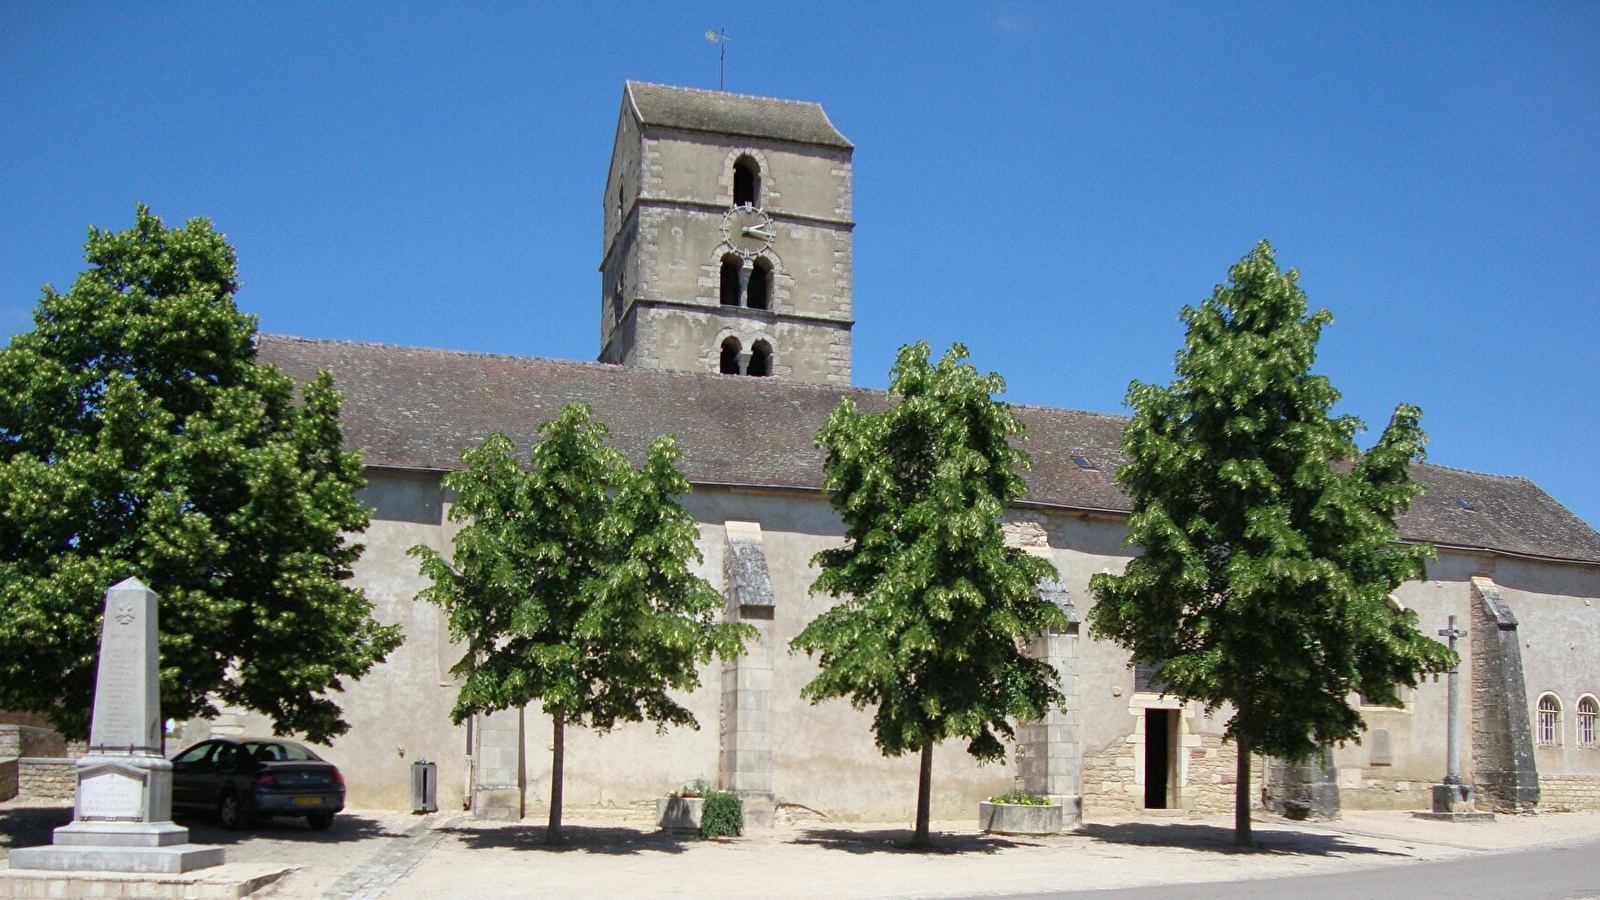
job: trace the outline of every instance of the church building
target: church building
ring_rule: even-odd
[[[407,549],[421,543],[449,553],[454,528],[441,478],[492,431],[506,433],[526,455],[540,425],[571,401],[586,401],[635,463],[655,436],[675,434],[693,491],[681,499],[700,524],[701,573],[727,597],[726,617],[752,623],[760,636],[737,661],[707,667],[699,690],[685,699],[699,730],[625,726],[605,735],[568,729],[566,798],[569,805],[641,805],[701,776],[741,794],[756,824],[788,809],[845,820],[909,818],[915,805],[917,758],[884,759],[872,742],[869,714],[837,701],[814,705],[799,696],[816,664],[787,645],[831,600],[811,593],[813,554],[841,543],[844,529],[826,500],[816,433],[841,398],[882,410],[885,394],[851,386],[852,272],[852,146],[817,104],[629,82],[624,87],[609,175],[603,189],[597,363],[262,335],[259,358],[302,380],[329,369],[345,398],[345,439],[363,454],[373,519],[355,575],[382,621],[402,624],[406,643],[340,698],[353,729],[326,753],[347,774],[351,807],[408,808],[411,762],[438,762],[441,808],[469,808],[482,817],[537,816],[549,793],[551,722],[535,707],[450,724],[457,687],[448,671],[460,656],[440,609],[415,598],[426,585]],[[1430,635],[1456,617],[1471,708],[1463,775],[1480,790],[1481,805],[1502,809],[1600,808],[1600,535],[1528,480],[1420,464],[1412,472],[1428,491],[1400,522],[1403,539],[1433,541],[1440,559],[1395,595]],[[1059,668],[1068,702],[1043,722],[1023,724],[1006,763],[977,766],[957,740],[938,747],[933,780],[935,818],[971,819],[979,801],[1018,787],[1067,799],[1090,814],[1149,810],[1231,810],[1235,761],[1220,720],[1167,696],[1116,647],[1076,625],[1038,639],[1032,650]],[[1039,586],[1078,623],[1090,604],[1089,577],[1121,570],[1131,556],[1122,542],[1130,504],[1114,483],[1125,416],[1019,405],[1034,463],[1027,494],[1007,515],[1008,538],[1055,563],[1061,580]],[[1362,743],[1335,748],[1328,771],[1346,807],[1425,808],[1445,771],[1446,687],[1442,679],[1406,693],[1403,707],[1362,708],[1369,727]],[[260,732],[262,721],[240,714],[210,722],[212,733]]]

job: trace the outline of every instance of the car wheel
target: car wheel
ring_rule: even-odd
[[[251,823],[251,815],[238,794],[232,791],[223,793],[218,805],[218,818],[224,828],[235,831],[249,828]]]
[[[307,820],[308,824],[311,829],[319,831],[327,830],[331,825],[334,818],[334,814],[330,812],[308,813]]]

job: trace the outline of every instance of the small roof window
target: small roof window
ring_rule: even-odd
[[[1072,457],[1073,462],[1081,469],[1090,470],[1096,469],[1094,463],[1086,456],[1077,455]]]
[[[1456,498],[1455,503],[1462,509],[1468,511],[1474,511],[1475,507],[1467,500],[1463,498]]]

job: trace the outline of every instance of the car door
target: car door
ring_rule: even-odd
[[[173,806],[190,808],[207,805],[201,798],[201,780],[210,767],[211,759],[217,745],[208,741],[192,747],[173,759],[172,800]]]

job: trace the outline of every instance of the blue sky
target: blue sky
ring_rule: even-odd
[[[238,301],[269,332],[581,359],[597,354],[602,191],[624,78],[715,88],[717,55],[704,30],[728,30],[728,90],[820,102],[855,145],[855,381],[882,387],[896,347],[912,340],[968,343],[978,364],[1006,375],[1014,401],[1118,412],[1130,380],[1167,381],[1182,334],[1177,310],[1203,299],[1259,237],[1271,240],[1317,304],[1334,312],[1317,365],[1345,394],[1343,406],[1380,430],[1397,401],[1421,405],[1433,463],[1530,477],[1592,524],[1600,524],[1600,364],[1600,4],[1218,4],[564,4],[0,3],[0,325],[24,331],[42,283],[66,288],[80,269],[85,225],[126,229],[140,200],[172,224],[203,214],[237,245],[243,278]]]

